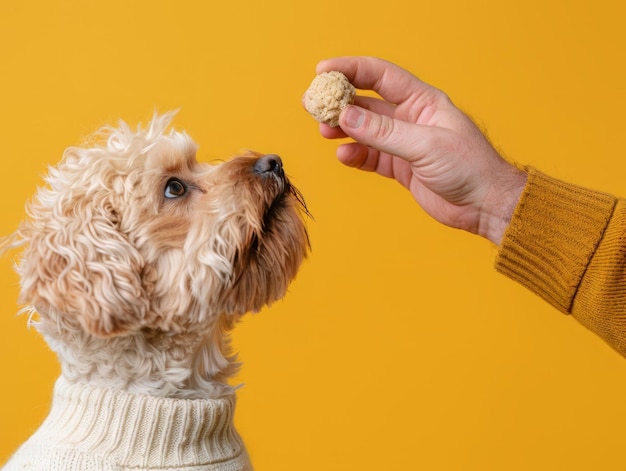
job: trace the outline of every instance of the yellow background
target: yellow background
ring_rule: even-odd
[[[333,157],[337,143],[320,138],[315,121],[302,110],[299,99],[312,78],[318,59],[348,53],[380,56],[398,63],[446,91],[458,105],[486,125],[492,139],[511,158],[561,178],[626,196],[624,135],[626,100],[624,3],[619,1],[519,1],[319,0],[304,3],[291,0],[202,1],[3,1],[0,16],[1,235],[13,232],[23,215],[23,203],[33,192],[46,166],[57,162],[66,146],[79,143],[100,125],[122,118],[130,123],[145,122],[154,110],[181,108],[175,127],[186,129],[200,145],[199,159],[225,158],[245,148],[282,154],[288,173],[304,194],[316,221],[309,223],[313,252],[285,299],[258,315],[248,316],[233,335],[243,364],[236,421],[258,470],[587,470],[625,469],[626,361],[572,319],[558,313],[530,293],[492,271],[495,248],[480,238],[439,226],[422,213],[409,194],[393,182],[341,166]],[[48,410],[51,388],[60,368],[36,331],[27,331],[25,316],[16,317],[17,279],[10,266],[13,253],[0,262],[0,464],[36,428]]]

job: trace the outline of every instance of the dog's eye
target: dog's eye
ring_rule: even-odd
[[[182,196],[186,193],[186,186],[183,182],[176,178],[170,178],[167,183],[165,188],[164,195],[167,198],[173,199],[174,198],[178,198]]]

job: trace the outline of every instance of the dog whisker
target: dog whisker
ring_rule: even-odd
[[[302,193],[297,188],[290,184],[289,183],[288,188],[289,193],[293,196],[298,203],[300,208],[307,217],[314,221],[315,220],[313,216],[310,212],[307,206]]]

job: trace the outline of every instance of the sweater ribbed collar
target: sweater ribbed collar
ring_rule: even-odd
[[[227,469],[245,469],[247,461],[245,448],[233,425],[235,394],[219,399],[175,399],[128,393],[118,390],[71,383],[62,377],[56,381],[50,414],[39,431],[47,435],[44,440],[49,443],[72,444],[72,448],[87,454],[99,455],[120,466],[145,469],[175,468],[229,463]]]

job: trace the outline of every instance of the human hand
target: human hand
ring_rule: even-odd
[[[381,98],[357,96],[354,104],[343,109],[337,129],[321,123],[319,132],[328,139],[351,137],[355,142],[341,145],[337,150],[338,159],[344,164],[395,179],[409,190],[424,210],[441,223],[477,234],[499,244],[525,184],[526,174],[503,159],[469,117],[457,108],[443,92],[421,81],[406,70],[384,60],[366,57],[344,57],[321,61],[317,67],[317,74],[334,70],[344,73],[356,89],[374,90]]]

